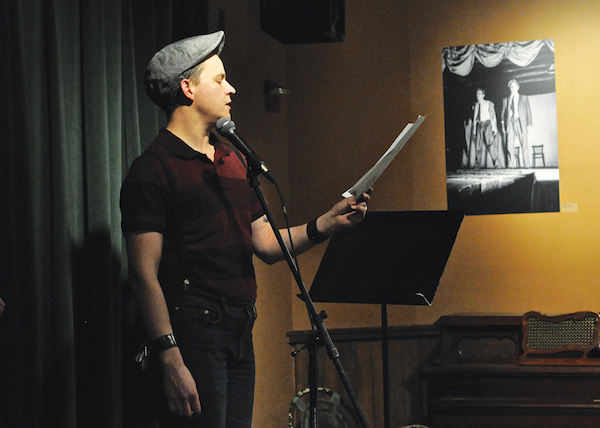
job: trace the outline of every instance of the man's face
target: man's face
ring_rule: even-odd
[[[231,97],[236,91],[234,87],[227,81],[224,66],[219,56],[214,55],[205,61],[205,65],[198,82],[192,85],[194,93],[193,105],[204,119],[206,119],[207,123],[215,123],[221,117],[231,118]]]
[[[485,96],[482,90],[478,90],[476,93],[476,97],[479,102],[483,101],[485,97]]]
[[[518,93],[520,87],[518,83],[516,82],[511,82],[509,89],[510,89],[512,95],[514,95]]]

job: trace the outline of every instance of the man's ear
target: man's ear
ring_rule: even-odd
[[[192,85],[189,79],[182,79],[180,82],[180,87],[183,94],[183,95],[191,101],[193,101],[194,96],[193,94],[193,90],[191,89]]]

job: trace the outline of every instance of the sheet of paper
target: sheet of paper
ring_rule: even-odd
[[[426,116],[419,115],[418,119],[413,123],[408,124],[394,141],[388,149],[371,169],[362,177],[349,189],[341,195],[345,198],[360,195],[370,189],[375,182],[399,152],[421,124],[425,120]]]

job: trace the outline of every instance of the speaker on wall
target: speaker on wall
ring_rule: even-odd
[[[345,32],[345,0],[261,0],[260,21],[262,30],[277,40],[285,44],[316,43],[323,43],[340,42],[344,40]]]

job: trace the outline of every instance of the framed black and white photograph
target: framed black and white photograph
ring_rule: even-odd
[[[554,48],[553,39],[446,47],[442,49],[448,208],[462,210],[467,214],[503,214],[559,211],[559,177]]]

